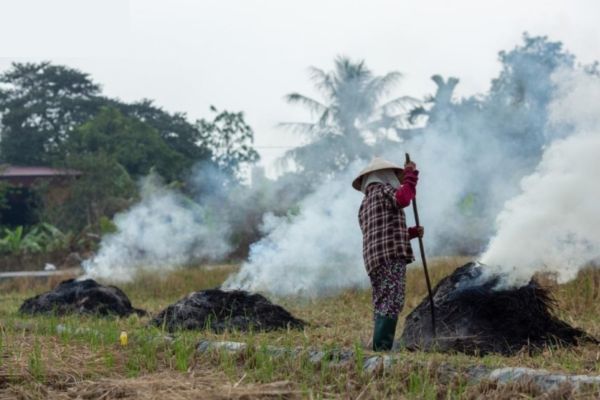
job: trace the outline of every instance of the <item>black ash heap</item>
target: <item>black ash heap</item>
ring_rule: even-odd
[[[233,291],[225,291],[218,289],[211,289],[202,291],[194,292],[163,310],[156,317],[151,320],[150,324],[155,326],[162,327],[171,332],[179,329],[210,330],[217,332],[222,332],[227,330],[248,331],[268,331],[291,328],[302,329],[306,323],[294,317],[282,307],[271,303],[264,297],[260,295],[237,290]]]
[[[598,342],[582,330],[573,327],[553,315],[554,302],[547,289],[543,288],[533,278],[527,285],[517,288],[498,288],[501,276],[484,276],[483,271],[485,265],[472,262],[457,269],[450,275],[441,280],[434,290],[434,299],[436,322],[436,338],[432,337],[430,305],[428,296],[407,316],[400,344],[411,350],[450,352],[455,351],[483,355],[489,353],[512,355],[524,349],[531,353],[551,345],[571,346],[586,342]]]
[[[114,315],[123,317],[135,314],[142,316],[147,314],[144,310],[133,308],[129,299],[122,290],[114,286],[104,286],[91,279],[80,280],[70,279],[62,282],[50,291],[25,300],[18,311],[24,314],[52,314],[56,315],[77,314],[90,314],[104,316]]]

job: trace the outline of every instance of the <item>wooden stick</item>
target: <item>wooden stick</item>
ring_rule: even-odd
[[[421,236],[418,236],[419,245],[421,258],[423,266],[428,292],[430,303],[431,315],[432,331],[433,337],[436,337],[435,310],[432,291],[426,260],[424,248],[423,239]],[[420,227],[419,217],[417,203],[416,194],[412,201],[413,209],[415,220],[416,226]],[[406,163],[410,163],[410,155],[406,152]]]

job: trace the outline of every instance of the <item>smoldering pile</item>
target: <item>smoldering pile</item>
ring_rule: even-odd
[[[25,300],[18,311],[25,314],[52,314],[56,315],[77,314],[90,314],[104,316],[114,315],[124,317],[132,314],[147,315],[144,310],[133,308],[129,299],[122,290],[114,286],[104,286],[91,279],[80,280],[70,279],[59,283],[53,290]]]
[[[238,290],[232,291],[225,291],[218,289],[212,289],[194,292],[166,308],[151,320],[150,324],[155,326],[162,327],[171,332],[180,329],[193,329],[202,330],[209,329],[215,332],[222,332],[227,330],[250,331],[268,331],[291,328],[302,329],[305,325],[304,321],[297,319],[281,306],[273,304],[261,295]]]
[[[456,351],[472,354],[500,353],[506,355],[512,355],[524,349],[533,352],[547,346],[573,346],[585,342],[599,342],[581,329],[573,327],[553,315],[555,304],[547,289],[542,287],[533,279],[526,285],[519,288],[505,289],[496,289],[501,276],[483,277],[483,264],[471,262],[457,269],[450,275],[441,280],[434,290],[436,337],[433,337],[431,324],[430,303],[427,297],[407,316],[401,341],[409,350],[442,351]]]

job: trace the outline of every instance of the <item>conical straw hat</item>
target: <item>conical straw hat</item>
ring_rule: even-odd
[[[358,176],[354,179],[352,183],[352,187],[360,192],[362,178],[367,174],[375,171],[389,169],[403,171],[403,168],[384,159],[379,157],[375,157],[368,166],[361,171]]]

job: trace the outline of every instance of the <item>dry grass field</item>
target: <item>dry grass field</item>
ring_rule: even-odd
[[[468,384],[462,372],[476,365],[491,367],[522,366],[559,372],[600,375],[600,347],[592,345],[575,348],[549,348],[532,356],[525,352],[513,357],[490,356],[474,357],[458,354],[442,354],[399,352],[398,357],[402,360],[383,372],[367,373],[361,368],[363,359],[371,354],[367,347],[371,336],[372,320],[369,291],[349,290],[331,297],[313,300],[286,298],[273,300],[310,324],[304,331],[284,331],[265,333],[238,333],[179,332],[173,335],[146,326],[149,317],[109,318],[81,317],[24,317],[16,312],[24,299],[54,287],[59,280],[20,280],[0,281],[0,399],[111,399],[115,398],[168,399],[227,398],[413,398],[417,399],[540,398],[598,398],[600,391],[596,386],[574,393],[568,386],[551,393],[542,393],[530,384],[498,385],[492,382]],[[237,266],[226,266],[214,268],[188,268],[173,272],[162,278],[151,275],[140,275],[133,283],[120,285],[135,306],[155,313],[192,291],[218,286]],[[600,338],[600,270],[585,270],[576,280],[565,285],[554,285],[548,281],[558,305],[558,317]],[[356,362],[343,367],[325,363],[315,366],[303,357],[273,357],[262,351],[268,344],[288,348],[349,349],[355,352]],[[417,305],[426,293],[422,271],[414,267],[408,274],[406,306],[400,320]],[[225,352],[197,353],[196,347],[200,339],[248,342],[248,351],[235,355]],[[465,262],[459,258],[439,258],[431,261],[431,275],[434,283]],[[450,376],[439,376],[440,364],[452,365],[454,373]],[[122,331],[128,332],[128,346],[120,346],[119,336]],[[403,330],[400,322],[397,335]]]

